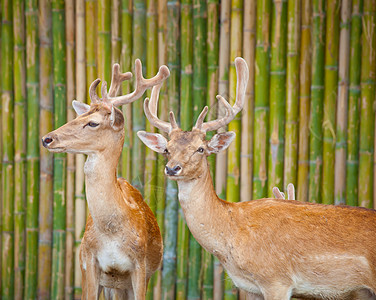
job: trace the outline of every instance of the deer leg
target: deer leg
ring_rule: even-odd
[[[85,269],[81,263],[82,279],[82,299],[90,300],[93,299],[99,299],[100,291],[101,293],[102,288],[99,284],[99,272],[98,268],[95,263],[95,259],[93,258],[89,258],[86,262],[86,266]]]
[[[137,300],[144,300],[146,295],[146,282],[147,284],[146,275],[146,271],[145,262],[142,262],[142,263],[138,265],[131,275],[132,284],[134,295],[134,299]]]

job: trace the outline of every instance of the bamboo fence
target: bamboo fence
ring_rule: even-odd
[[[208,159],[218,195],[228,201],[244,201],[270,196],[272,187],[277,186],[284,191],[290,181],[296,186],[298,200],[369,207],[376,207],[375,128],[376,64],[376,0],[290,0],[53,0],[1,0],[0,59],[1,80],[0,125],[0,148],[1,278],[0,299],[79,299],[81,294],[81,276],[78,254],[87,214],[83,168],[85,155],[52,154],[40,145],[40,137],[76,117],[70,104],[73,99],[89,103],[87,89],[95,78],[110,81],[112,64],[119,61],[123,72],[133,70],[135,57],[142,60],[145,77],[152,77],[163,63],[169,67],[171,75],[163,85],[160,94],[158,115],[167,121],[167,111],[173,110],[182,129],[190,130],[204,106],[209,105],[208,120],[224,115],[214,96],[220,94],[234,104],[236,93],[235,57],[243,56],[249,64],[250,74],[244,110],[224,130],[235,131],[237,136],[228,151]],[[165,179],[163,172],[165,158],[146,149],[135,135],[138,130],[157,131],[145,120],[142,104],[145,97],[151,95],[149,90],[138,102],[123,108],[126,136],[118,173],[140,189],[157,218],[164,240],[164,266],[149,281],[147,299],[245,299],[244,293],[239,292],[218,261],[200,247],[187,228],[179,203],[176,183]],[[127,94],[134,88],[132,81],[123,83],[121,91]]]

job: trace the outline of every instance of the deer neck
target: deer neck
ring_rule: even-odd
[[[231,220],[229,218],[227,207],[229,203],[220,199],[217,195],[215,191],[209,169],[209,167],[204,174],[200,178],[189,181],[178,181],[179,194],[178,195],[180,204],[182,208],[188,227],[195,238],[205,249],[214,254],[216,254],[216,250],[220,244],[224,242],[223,230],[220,228],[227,226]]]
[[[86,186],[86,196],[90,213],[92,216],[95,224],[110,217],[115,218],[124,211],[119,207],[125,204],[122,198],[121,190],[119,188],[117,180],[117,166],[120,155],[120,151],[113,150],[109,151],[105,151],[89,154],[84,167]]]

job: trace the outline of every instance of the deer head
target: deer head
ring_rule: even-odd
[[[156,76],[150,79],[145,79],[142,74],[142,67],[140,59],[136,59],[135,64],[135,90],[129,94],[118,96],[116,95],[123,81],[131,79],[132,72],[121,73],[119,64],[114,64],[110,89],[107,94],[107,83],[103,81],[102,88],[102,99],[97,95],[96,89],[100,82],[100,79],[96,79],[91,85],[89,89],[89,93],[91,100],[91,106],[74,100],[72,103],[73,107],[77,113],[78,117],[52,132],[42,138],[43,146],[52,152],[65,152],[90,154],[94,152],[101,151],[106,148],[113,149],[121,148],[124,138],[124,119],[122,111],[115,107],[131,103],[140,98],[147,88],[160,84],[169,76],[169,71],[166,66],[162,66]]]
[[[172,111],[169,115],[170,122],[166,122],[159,119],[156,114],[157,108],[158,97],[160,86],[153,87],[151,99],[145,99],[144,106],[144,112],[151,124],[163,131],[168,133],[169,137],[169,142],[162,134],[150,133],[141,130],[137,133],[139,137],[148,147],[157,152],[162,153],[167,157],[168,161],[165,168],[165,173],[171,180],[192,180],[200,177],[207,171],[208,167],[207,156],[213,153],[217,153],[227,148],[235,137],[235,132],[225,132],[214,135],[210,140],[206,140],[206,133],[227,125],[244,106],[245,93],[248,80],[249,73],[247,65],[244,59],[237,57],[235,61],[237,76],[236,100],[233,107],[221,96],[217,94],[217,99],[225,106],[225,114],[222,118],[204,123],[204,119],[208,111],[207,105],[199,116],[195,125],[191,131],[182,131],[178,126]]]

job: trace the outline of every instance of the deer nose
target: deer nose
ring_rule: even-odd
[[[54,141],[53,140],[52,138],[47,136],[47,137],[42,138],[42,142],[43,146],[47,148],[49,144],[50,144]]]
[[[178,165],[177,165],[172,168],[171,168],[166,165],[165,169],[165,173],[168,175],[173,176],[177,174],[182,168]]]

